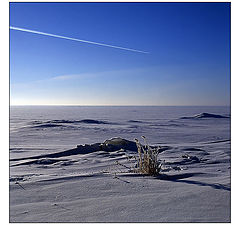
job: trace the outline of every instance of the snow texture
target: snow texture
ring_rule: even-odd
[[[26,107],[11,107],[10,114],[10,222],[230,222],[230,194],[231,190],[230,177],[231,167],[230,160],[231,154],[230,141],[230,107],[59,107]],[[164,163],[161,172],[158,176],[146,176],[135,172],[137,149],[134,138],[141,140],[142,134],[146,137],[150,145],[154,147],[159,147],[159,159]]]

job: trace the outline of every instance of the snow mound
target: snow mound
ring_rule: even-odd
[[[195,115],[191,117],[182,117],[179,119],[196,119],[211,118],[229,118],[229,116],[225,116],[217,114],[205,113],[202,113]]]

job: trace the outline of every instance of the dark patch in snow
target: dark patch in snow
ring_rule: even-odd
[[[62,125],[58,124],[54,124],[48,123],[50,124],[44,124],[33,126],[33,128],[45,128],[58,127],[65,127]]]
[[[12,166],[12,167],[24,165],[30,165],[34,164],[43,165],[50,165],[60,161],[67,161],[69,160],[60,159],[62,160],[47,158],[40,158],[42,159],[32,160],[34,161],[29,161],[13,165]]]
[[[133,123],[143,123],[143,121],[134,120],[130,120],[126,122]]]
[[[31,124],[33,125],[50,124],[72,124],[79,123],[96,124],[109,124],[109,123],[104,121],[91,119],[85,119],[81,120],[57,120],[41,121],[32,121]]]

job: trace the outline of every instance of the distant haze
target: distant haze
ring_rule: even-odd
[[[32,3],[10,2],[10,104],[15,105],[215,105],[230,105],[230,3],[69,3]]]

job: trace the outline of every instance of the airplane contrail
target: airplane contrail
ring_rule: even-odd
[[[119,49],[135,52],[147,54],[150,52],[147,52],[139,50],[128,48],[117,46],[101,43],[91,41],[83,40],[75,38],[74,38],[63,36],[47,33],[33,30],[22,28],[10,26],[10,29],[20,31],[31,33],[42,35],[58,38],[70,40],[75,41],[91,44],[107,47],[109,47]]]

